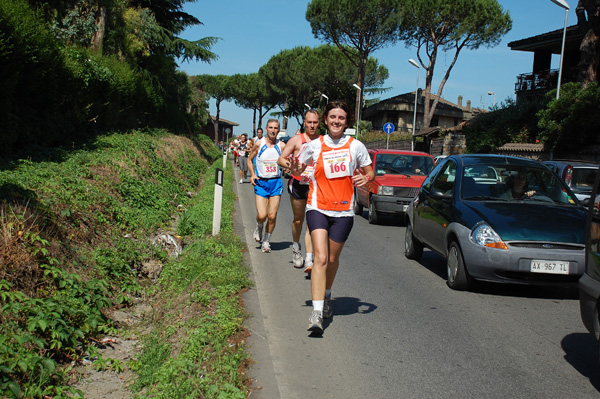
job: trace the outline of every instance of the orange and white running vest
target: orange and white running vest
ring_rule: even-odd
[[[352,157],[351,159],[350,145],[354,139],[351,136],[348,141],[340,148],[331,148],[324,143],[324,138],[322,135],[319,139],[321,143],[321,150],[319,156],[314,165],[314,175],[310,182],[308,200],[308,204],[320,210],[337,211],[347,211],[352,209],[354,192],[352,178],[354,172],[351,168]]]
[[[304,185],[309,185],[314,169],[313,164],[307,166],[300,176],[292,176],[292,178],[298,180],[299,184]],[[301,139],[302,140],[301,144],[301,148],[297,155],[298,159],[306,147],[309,143],[303,133]]]

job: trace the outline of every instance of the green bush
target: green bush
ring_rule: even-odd
[[[524,99],[517,102],[508,99],[499,107],[491,112],[479,114],[462,129],[466,137],[468,153],[489,153],[508,142],[525,143],[535,143],[540,137],[540,131],[536,114],[547,103],[547,99]]]
[[[0,135],[3,145],[0,151],[9,152],[13,146],[29,144],[33,142],[52,143],[71,136],[78,127],[78,121],[73,118],[75,91],[67,69],[65,68],[60,49],[44,23],[24,0],[2,0],[0,4],[0,94],[0,124],[2,128]]]
[[[208,136],[201,134],[197,136],[197,140],[200,146],[201,151],[206,158],[212,162],[223,156],[221,151]]]
[[[579,151],[586,146],[600,144],[600,140],[598,136],[598,124],[596,116],[600,114],[600,88],[597,82],[593,82],[583,89],[578,83],[567,83],[561,86],[560,98],[551,100],[546,108],[538,112],[541,141],[548,145],[549,149],[559,156],[561,152],[567,152]],[[554,91],[548,95],[556,95]]]
[[[185,132],[190,134],[198,130],[198,122],[188,111],[192,93],[187,74],[179,71],[173,58],[160,55],[147,56],[138,64],[130,64],[119,55],[103,54],[59,40],[67,31],[58,28],[51,30],[47,27],[53,21],[47,21],[33,10],[26,0],[2,0],[0,4],[0,99],[0,135],[3,145],[0,151],[9,154],[15,149],[27,148],[34,144],[45,146],[72,145],[74,141],[89,140],[94,134],[110,131],[123,131],[146,127],[163,127],[175,132]]]

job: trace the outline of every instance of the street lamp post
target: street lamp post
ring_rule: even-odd
[[[563,34],[561,49],[561,53],[559,71],[557,86],[556,100],[559,98],[560,89],[562,76],[562,70],[564,54],[564,51],[566,35],[567,23],[569,7],[568,3],[564,0],[550,0],[555,4],[565,9],[565,16]]]
[[[360,129],[359,125],[360,123],[360,119],[362,99],[362,91],[360,87],[356,84],[353,84],[353,85],[358,91],[359,97],[357,113],[357,134],[357,138],[360,138]]]
[[[322,97],[326,98],[327,104],[329,100],[329,97],[327,95],[323,94],[321,94],[321,98]]]
[[[310,105],[306,103],[304,104],[307,109],[311,109]]]
[[[493,108],[495,108],[496,100],[496,96],[495,92],[489,91],[488,91],[487,95],[493,95]]]
[[[413,59],[408,59],[409,63],[417,68],[417,73],[416,88],[415,93],[414,108],[413,123],[412,132],[411,147],[411,151],[414,151],[414,138],[416,126],[416,118],[418,101],[417,97],[418,93],[419,77],[419,72],[420,68],[417,62]]]

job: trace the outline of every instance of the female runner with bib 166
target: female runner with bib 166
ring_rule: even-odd
[[[311,280],[311,289],[313,310],[309,320],[308,331],[315,335],[323,335],[323,318],[332,318],[331,290],[339,264],[339,258],[353,225],[354,186],[362,187],[375,178],[368,152],[363,143],[344,133],[350,122],[352,111],[346,102],[339,100],[328,102],[323,115],[323,121],[328,130],[328,134],[311,141],[299,157],[292,160],[290,169],[293,176],[300,176],[308,164],[313,164],[314,170],[309,185],[309,191],[307,203],[306,222],[311,234],[314,258]],[[356,174],[357,168],[362,172]]]

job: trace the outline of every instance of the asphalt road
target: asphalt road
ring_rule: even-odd
[[[341,256],[340,268],[332,292],[334,317],[326,322],[323,338],[312,338],[306,330],[311,309],[310,281],[300,269],[294,269],[291,262],[291,210],[287,191],[283,194],[276,228],[271,240],[272,252],[264,255],[252,238],[255,221],[254,193],[251,184],[239,184],[235,181],[239,199],[235,217],[238,234],[248,242],[247,258],[255,286],[244,297],[251,316],[246,323],[253,336],[249,339],[249,349],[255,362],[249,373],[255,384],[251,398],[267,399],[278,398],[502,398],[600,398],[600,369],[598,363],[598,347],[581,322],[577,292],[572,290],[484,284],[474,292],[451,291],[445,284],[445,264],[442,258],[426,250],[419,263],[404,258],[404,226],[397,220],[387,219],[380,225],[369,225],[365,215],[355,217],[354,228]]]

